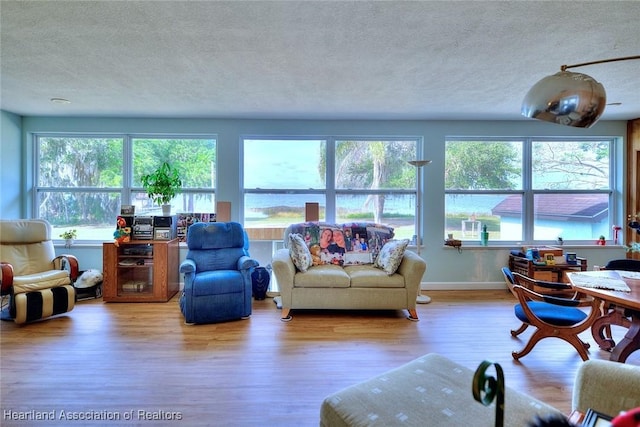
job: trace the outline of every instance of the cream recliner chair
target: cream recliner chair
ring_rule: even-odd
[[[72,255],[56,256],[51,236],[53,227],[45,220],[37,219],[0,220],[0,279],[1,295],[10,297],[8,305],[2,309],[2,320],[12,319],[19,324],[36,320],[71,311],[75,305],[76,293],[72,283],[78,276],[78,260]]]

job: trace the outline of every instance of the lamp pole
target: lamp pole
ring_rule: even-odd
[[[421,254],[421,218],[422,178],[422,170],[423,166],[430,164],[432,160],[415,160],[407,162],[416,168],[417,189],[416,200],[415,226],[416,234],[416,239],[417,255]],[[432,301],[428,295],[422,295],[419,287],[416,301],[417,303],[426,304]]]

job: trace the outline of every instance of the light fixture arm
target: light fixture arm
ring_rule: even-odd
[[[640,55],[635,55],[637,56],[632,56],[615,58],[595,61],[588,62],[570,65],[561,65],[561,71],[565,71],[569,68],[573,68],[585,66],[596,64],[614,62],[618,61],[633,60],[640,59]]]
[[[640,55],[636,55],[561,66],[561,71],[540,80],[527,92],[521,107],[521,112],[523,116],[547,122],[574,127],[588,128],[595,124],[603,113],[607,104],[604,86],[592,77],[582,73],[568,71],[568,69],[596,64],[640,59]]]

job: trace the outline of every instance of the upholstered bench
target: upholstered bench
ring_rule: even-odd
[[[472,389],[473,371],[457,364],[442,356],[435,354],[428,354],[400,367],[358,384],[351,386],[326,397],[321,406],[320,425],[324,427],[357,426],[414,426],[418,427],[453,426],[495,426],[495,402],[486,407],[474,400]],[[560,413],[556,409],[533,398],[507,388],[505,394],[504,426],[524,427],[537,415],[544,416]]]

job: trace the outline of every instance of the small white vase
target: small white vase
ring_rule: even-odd
[[[171,212],[171,205],[169,204],[163,204],[162,206],[162,210],[163,216],[170,216]]]
[[[70,248],[74,241],[74,239],[65,239],[65,246],[66,248]]]

